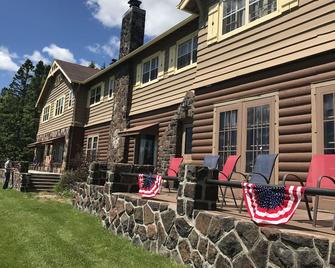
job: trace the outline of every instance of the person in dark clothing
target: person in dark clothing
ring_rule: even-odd
[[[9,182],[11,174],[12,167],[12,163],[10,159],[9,160],[9,157],[5,163],[5,182],[3,186],[3,189],[7,189],[8,187]]]

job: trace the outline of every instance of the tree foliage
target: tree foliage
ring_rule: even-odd
[[[51,66],[46,65],[42,62],[37,63],[35,67],[28,58],[21,66],[13,78],[12,82],[8,87],[3,89],[0,94],[0,161],[5,159],[7,157],[17,161],[31,161],[33,156],[33,150],[27,148],[27,145],[34,142],[38,128],[40,114],[35,106],[39,94]]]

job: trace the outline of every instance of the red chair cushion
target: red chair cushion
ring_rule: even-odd
[[[222,170],[219,174],[219,178],[218,179],[222,181],[227,181],[231,176],[240,157],[241,156],[234,155],[230,155],[232,156],[229,156],[224,165]]]
[[[183,158],[171,158],[169,163],[169,167],[167,172],[167,176],[172,177],[173,177],[177,176],[180,170],[181,163],[183,162]]]
[[[319,178],[322,176],[327,176],[335,178],[335,155],[314,155],[311,162],[308,175],[307,177],[306,186],[309,187],[317,187],[317,183]],[[334,189],[335,189],[335,185],[331,180],[327,179],[323,179],[321,184],[321,188]]]

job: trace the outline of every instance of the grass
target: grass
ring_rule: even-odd
[[[52,201],[44,201],[38,200],[31,195],[24,194],[14,191],[4,191],[0,189],[0,264],[1,268],[10,267],[106,267],[120,267],[124,268],[133,267],[180,267],[164,257],[152,254],[141,248],[134,247],[130,242],[116,236],[102,227],[98,219],[93,216],[75,210],[69,204]]]

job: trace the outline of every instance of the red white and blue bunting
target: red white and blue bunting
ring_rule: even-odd
[[[246,206],[249,214],[253,221],[260,224],[275,224],[275,225],[288,223],[293,216],[301,200],[301,198],[304,193],[305,188],[300,186],[275,186],[271,187],[263,185],[259,185],[247,183],[242,183],[243,195]]]
[[[143,197],[148,198],[152,198],[156,196],[156,195],[160,193],[160,190],[162,182],[162,176],[158,175],[149,175],[139,174],[138,176],[139,194]]]

